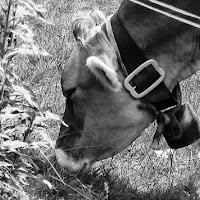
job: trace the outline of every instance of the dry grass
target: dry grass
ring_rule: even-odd
[[[198,142],[190,146],[165,155],[164,153],[159,156],[152,150],[149,147],[155,127],[152,125],[150,128],[144,131],[143,135],[139,138],[123,152],[113,158],[97,164],[95,170],[79,179],[83,182],[66,172],[60,172],[59,166],[55,167],[62,177],[65,184],[62,183],[50,165],[46,164],[43,166],[42,175],[56,187],[50,190],[38,181],[29,181],[32,183],[24,189],[28,192],[30,199],[49,199],[97,199],[126,200],[130,199],[151,200],[157,200],[178,199],[183,200],[200,199],[200,184],[199,177],[200,173],[199,166],[199,144]],[[61,93],[60,80],[61,73],[71,52],[74,40],[71,33],[70,24],[73,13],[75,13],[79,10],[90,9],[97,7],[101,9],[107,14],[111,14],[118,8],[120,0],[114,0],[110,1],[102,0],[37,0],[38,3],[43,3],[48,11],[46,17],[48,20],[52,21],[53,25],[49,25],[36,31],[36,38],[43,48],[47,50],[53,57],[47,58],[40,58],[37,68],[31,65],[27,60],[21,59],[15,60],[19,67],[17,72],[23,82],[31,87],[35,93],[43,110],[50,109],[55,113],[62,115],[64,111],[64,98]],[[182,83],[182,89],[184,93],[184,100],[190,103],[200,117],[199,103],[200,93],[200,74],[197,74]],[[49,133],[54,140],[56,138],[59,130],[59,124],[52,122],[49,126]],[[54,158],[50,161],[54,164]]]

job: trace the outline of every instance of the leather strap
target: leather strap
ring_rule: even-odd
[[[120,54],[122,61],[124,64],[126,68],[126,70],[124,70],[124,75],[127,76],[137,68],[143,63],[148,60],[145,56],[143,52],[139,48],[135,42],[131,37],[128,32],[123,25],[122,21],[120,19],[119,12],[116,12],[110,19],[113,32]],[[177,101],[165,85],[164,82],[163,82],[143,98],[146,100],[154,106],[155,106],[157,110],[163,110],[169,108],[169,107],[177,105]],[[137,91],[139,93],[143,91],[155,82],[160,76],[160,74],[155,70],[153,66],[149,66],[142,71],[133,79],[131,84],[132,86],[136,86],[136,93]]]

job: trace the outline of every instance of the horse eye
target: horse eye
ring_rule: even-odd
[[[69,89],[65,91],[64,90],[64,95],[67,97],[71,97],[69,96],[73,95],[74,92],[75,94],[76,88],[71,88]]]

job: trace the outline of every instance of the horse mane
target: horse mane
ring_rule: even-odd
[[[81,40],[79,41],[83,42],[89,37],[93,36],[93,34],[100,30],[100,25],[106,21],[106,19],[103,13],[99,10],[93,10],[92,12],[90,11],[83,11],[78,13],[74,15],[72,22],[72,28],[74,36],[76,39],[77,40]]]

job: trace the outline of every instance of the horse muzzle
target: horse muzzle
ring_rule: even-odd
[[[56,149],[55,152],[57,161],[62,167],[67,169],[71,172],[73,173],[80,172],[88,171],[92,166],[92,159],[87,158],[83,158],[78,160],[67,154],[61,149]]]

